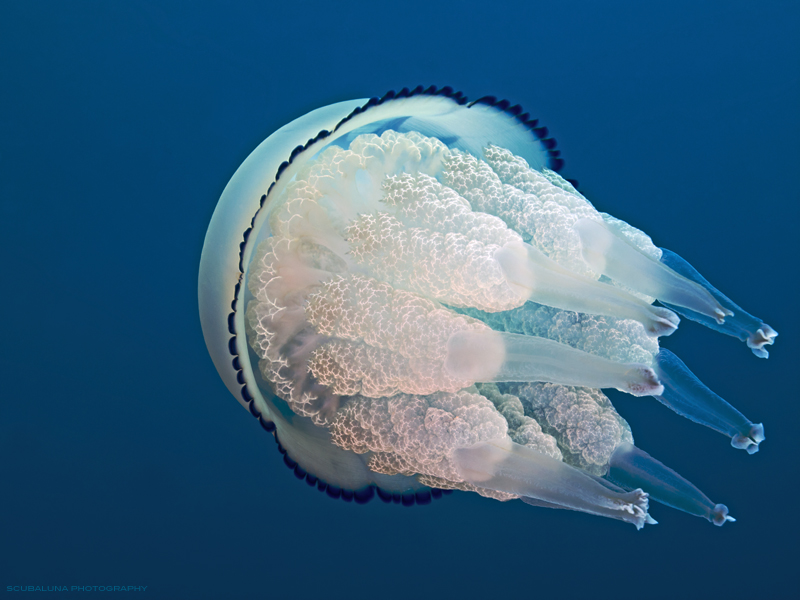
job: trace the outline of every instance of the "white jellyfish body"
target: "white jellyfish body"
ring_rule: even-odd
[[[639,396],[652,395],[676,412],[730,436],[735,447],[756,452],[764,431],[700,383],[675,355],[659,349],[657,337],[671,334],[679,324],[677,312],[744,340],[761,357],[777,333],[737,307],[677,256],[654,246],[646,234],[597,210],[557,171],[563,163],[547,134],[517,108],[489,97],[471,104],[447,88],[417,89],[376,99],[341,103],[311,112],[274,133],[241,166],[222,195],[208,231],[201,260],[199,294],[201,320],[210,354],[227,387],[276,439],[294,473],[333,496],[364,502],[375,494],[403,503],[424,502],[446,490],[468,490],[501,500],[521,499],[534,505],[583,511],[642,525],[649,522],[648,497],[720,524],[732,519],[691,484],[634,445],[630,429],[599,389],[614,388]]]

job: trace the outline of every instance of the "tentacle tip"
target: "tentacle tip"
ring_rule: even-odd
[[[678,328],[678,324],[668,320],[659,318],[653,321],[646,329],[646,333],[651,337],[664,337],[672,335]]]
[[[627,493],[623,497],[625,502],[620,506],[622,519],[635,525],[636,529],[639,530],[646,524],[651,524],[652,518],[648,513],[649,505],[649,494],[640,488]]]
[[[737,520],[732,517],[728,516],[728,508],[723,504],[716,504],[710,514],[709,519],[712,523],[718,526],[723,526],[727,521],[734,522]]]
[[[680,322],[680,318],[671,310],[659,307],[652,307],[656,314],[646,327],[646,331],[649,336],[654,337],[668,336],[676,331]]]
[[[659,524],[657,523],[659,522],[654,519],[648,514],[646,517],[646,524],[651,525],[652,525]]]
[[[762,323],[760,327],[746,339],[747,345],[758,358],[768,358],[769,353],[763,346],[774,344],[774,340],[778,333],[767,324]]]
[[[661,396],[664,392],[664,387],[661,383],[655,371],[651,368],[644,365],[635,365],[628,373],[628,379],[626,383],[625,388],[620,390],[636,396]]]
[[[759,444],[765,440],[764,429],[763,424],[760,423],[756,424],[752,424],[747,432],[743,433],[738,433],[733,436],[731,440],[731,445],[738,449],[743,449],[749,453],[747,454],[753,454],[759,451]]]

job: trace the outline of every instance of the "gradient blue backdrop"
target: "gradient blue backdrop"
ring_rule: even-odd
[[[798,522],[798,203],[800,120],[800,5],[796,1],[644,2],[444,2],[436,0],[390,2],[42,2],[30,0],[0,7],[0,344],[0,595],[8,585],[147,585],[146,598],[414,598],[797,598]],[[730,447],[726,438],[680,418],[652,400],[612,395],[643,448],[699,485],[714,501],[727,503],[738,522],[721,528],[655,504],[652,513],[661,524],[640,531],[616,521],[457,494],[425,507],[345,504],[311,490],[285,468],[272,440],[225,390],[207,354],[197,315],[196,277],[205,228],[226,181],[252,149],[272,131],[316,106],[419,84],[452,85],[473,99],[489,93],[518,102],[552,130],[566,159],[566,170],[595,205],[649,232],[656,243],[681,253],[724,292],[781,332],[769,361],[758,360],[740,343],[687,322],[666,342],[705,382],[766,428],[767,440],[754,457]]]

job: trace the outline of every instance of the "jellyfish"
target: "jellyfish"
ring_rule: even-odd
[[[712,502],[699,488],[634,444],[631,429],[601,390],[611,388],[639,397],[650,396],[681,415],[730,437],[733,447],[756,453],[765,431],[701,383],[679,358],[658,344],[681,324],[679,315],[746,342],[756,356],[765,358],[777,332],[729,300],[677,254],[657,247],[643,231],[596,209],[560,171],[564,163],[548,131],[518,106],[488,96],[472,102],[450,88],[417,87],[371,99],[342,102],[309,112],[270,135],[240,166],[225,189],[213,215],[203,246],[199,278],[199,309],[207,348],[227,388],[275,439],[294,475],[332,497],[362,503],[374,497],[400,504],[424,504],[456,489],[503,501],[520,500],[533,506],[579,511],[632,523],[638,528],[655,521],[649,514],[651,499],[721,525],[732,520],[725,505]]]

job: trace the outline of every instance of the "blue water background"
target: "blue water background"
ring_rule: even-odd
[[[147,585],[146,598],[520,598],[797,598],[798,526],[798,253],[800,142],[800,4],[796,2],[438,2],[106,2],[63,2],[6,2],[0,10],[0,305],[0,596],[9,585]],[[424,507],[403,508],[375,501],[365,507],[332,500],[298,481],[284,465],[273,441],[225,390],[207,354],[197,314],[196,279],[203,237],[217,199],[236,167],[271,131],[318,106],[420,84],[452,85],[474,99],[489,93],[521,104],[551,130],[566,160],[565,171],[595,205],[647,231],[657,244],[679,252],[727,295],[781,332],[768,360],[757,360],[742,343],[686,321],[665,343],[706,383],[767,430],[761,452],[751,457],[730,447],[725,437],[680,418],[652,399],[610,394],[620,413],[630,422],[638,445],[694,482],[739,520],[722,528],[654,503],[651,513],[661,524],[638,531],[622,522],[458,493]]]

